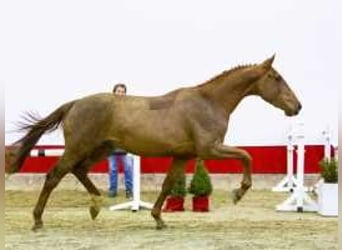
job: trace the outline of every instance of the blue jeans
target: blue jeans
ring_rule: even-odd
[[[131,155],[125,154],[120,155],[116,154],[115,154],[108,156],[109,168],[109,191],[112,192],[117,193],[118,181],[118,161],[121,160],[123,164],[124,176],[126,191],[127,192],[133,193],[133,158]]]

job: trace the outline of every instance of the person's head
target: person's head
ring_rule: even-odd
[[[127,89],[126,85],[122,83],[120,83],[116,84],[113,88],[113,94],[118,95],[126,95]]]

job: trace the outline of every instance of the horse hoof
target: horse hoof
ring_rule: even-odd
[[[168,227],[167,226],[163,221],[162,223],[158,223],[156,227],[157,230],[161,230]]]
[[[161,226],[157,225],[156,228],[158,230],[162,230],[167,227],[165,226]]]
[[[34,232],[37,232],[41,229],[43,228],[43,224],[41,223],[36,223],[38,224],[34,224],[34,226],[30,229]]]
[[[236,204],[240,201],[241,197],[239,194],[238,189],[234,189],[232,192],[233,196],[232,201],[233,199],[233,204]]]
[[[94,206],[90,207],[89,211],[91,216],[92,220],[95,220],[98,215],[100,211],[101,210],[97,207],[92,207]]]

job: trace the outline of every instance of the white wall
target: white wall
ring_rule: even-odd
[[[340,1],[297,1],[293,0],[281,1],[208,1],[190,0],[156,1],[88,1],[80,0],[34,1],[7,1],[2,9],[1,22],[6,24],[2,33],[4,74],[0,77],[5,84],[5,144],[10,144],[22,135],[12,132],[24,111],[35,111],[44,117],[62,103],[82,96],[111,90],[114,83],[121,81],[128,83],[130,95],[158,95],[180,87],[198,84],[227,69],[241,63],[257,63],[276,53],[275,67],[283,76],[302,101],[303,107],[300,117],[293,119],[285,117],[281,111],[275,109],[258,98],[251,97],[244,100],[232,116],[226,142],[241,145],[283,144],[289,124],[292,120],[302,120],[306,124],[307,143],[322,143],[321,131],[328,125],[332,128],[337,139],[337,87],[341,82],[340,68],[342,36],[336,25],[342,22]],[[41,139],[38,144],[64,144],[61,131]]]

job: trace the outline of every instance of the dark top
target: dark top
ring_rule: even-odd
[[[117,148],[115,149],[111,152],[111,155],[126,155],[127,153],[128,152],[123,149]]]

